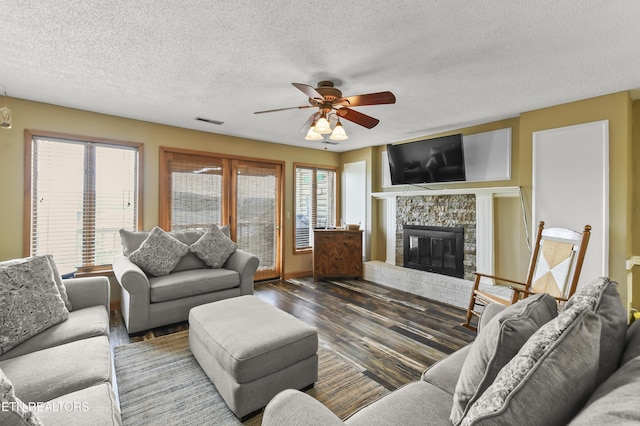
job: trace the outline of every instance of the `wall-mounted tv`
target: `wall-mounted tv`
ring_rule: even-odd
[[[439,182],[466,181],[462,139],[462,134],[456,134],[447,136],[394,145],[392,144],[387,145],[387,153],[390,167],[391,181],[393,185],[408,184],[419,184]]]

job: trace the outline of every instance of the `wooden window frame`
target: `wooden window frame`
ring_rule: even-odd
[[[98,137],[47,131],[24,129],[24,162],[23,183],[24,187],[23,204],[23,245],[22,252],[24,257],[31,256],[31,239],[32,235],[31,222],[33,209],[32,191],[33,187],[32,178],[32,142],[35,137],[57,139],[106,145],[123,146],[135,148],[138,154],[137,175],[137,207],[136,224],[137,230],[143,229],[143,212],[144,188],[143,184],[144,168],[144,144]],[[107,275],[111,273],[111,267],[104,265],[86,265],[77,269],[76,276],[97,275]],[[83,245],[83,264],[89,253],[86,249],[86,244],[93,244],[87,241],[87,235],[85,235]],[[95,234],[95,228],[85,224],[85,230],[90,236]],[[85,179],[94,180],[92,173],[85,173]],[[89,195],[95,199],[95,193]]]

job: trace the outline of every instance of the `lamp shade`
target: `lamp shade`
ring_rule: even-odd
[[[321,134],[327,134],[331,133],[332,129],[331,131],[330,125],[327,119],[323,116],[318,119],[318,120],[315,126],[315,132]]]
[[[311,126],[305,138],[307,140],[311,140],[313,141],[318,140],[322,140],[323,138],[323,136],[315,131],[314,126]]]
[[[348,136],[345,131],[341,123],[339,122],[338,122],[335,127],[329,139],[333,140],[337,140],[339,141],[348,139]]]

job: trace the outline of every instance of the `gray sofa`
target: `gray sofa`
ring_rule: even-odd
[[[34,409],[39,420],[46,425],[121,425],[119,406],[112,387],[113,376],[109,338],[109,301],[110,285],[106,276],[63,280],[72,307],[66,320],[43,331],[0,355],[0,369],[13,385],[15,396]],[[1,410],[0,415],[0,425],[25,425],[24,421],[8,410]]]
[[[344,422],[311,396],[295,390],[286,390],[275,396],[264,410],[263,426],[312,425],[460,425],[566,424],[577,425],[640,423],[640,406],[636,403],[640,390],[640,320],[627,328],[627,316],[613,282],[601,277],[575,295],[561,312],[557,312],[555,301],[545,299],[548,294],[530,297],[506,309],[497,305],[488,305],[482,315],[478,334],[474,342],[447,357],[427,370],[418,381],[408,384],[353,414]],[[469,380],[478,387],[469,393]],[[535,309],[539,315],[530,315]]]
[[[189,252],[181,258],[177,265],[167,276],[150,276],[128,258],[144,241],[150,232],[137,232],[121,231],[123,255],[115,257],[112,265],[115,276],[121,288],[121,309],[127,329],[130,334],[157,327],[187,320],[191,308],[204,304],[233,297],[253,294],[255,273],[259,262],[256,256],[242,250],[235,250],[221,268],[210,268],[193,253]],[[167,233],[190,247],[204,234],[205,230],[173,231]],[[223,232],[229,232],[223,228]]]

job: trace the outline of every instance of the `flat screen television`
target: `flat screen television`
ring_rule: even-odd
[[[387,145],[387,151],[392,185],[466,181],[462,138],[462,134],[456,134],[447,136],[394,145],[392,144]]]

